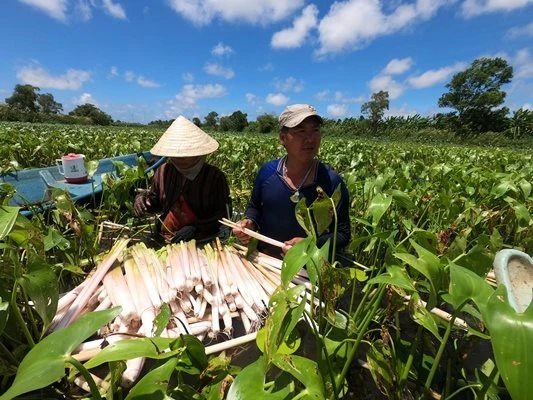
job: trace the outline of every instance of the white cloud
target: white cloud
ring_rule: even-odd
[[[327,106],[327,114],[334,118],[343,118],[347,116],[348,112],[347,108],[345,104],[332,104]]]
[[[278,106],[285,105],[289,101],[288,97],[281,93],[271,93],[267,95],[266,100],[267,103],[273,105]]]
[[[111,0],[102,0],[102,5],[105,11],[111,16],[120,19],[127,19],[126,13],[121,5],[117,3],[113,3],[113,1]]]
[[[352,97],[348,96],[342,92],[338,91],[336,91],[334,95],[334,98],[336,102],[341,103],[361,103],[365,101],[365,98],[361,96],[356,97]]]
[[[223,56],[227,55],[228,56],[233,54],[234,50],[230,47],[225,45],[221,42],[220,42],[212,49],[211,53],[214,55],[219,56]]]
[[[78,0],[76,3],[75,8],[75,12],[78,17],[84,22],[89,21],[92,17],[92,9],[89,3],[89,0]]]
[[[259,72],[272,71],[274,70],[274,67],[272,63],[268,63],[258,68],[258,70]]]
[[[468,66],[464,63],[460,62],[453,65],[444,67],[437,69],[433,70],[429,70],[417,76],[413,76],[407,79],[407,83],[412,87],[419,89],[429,87],[446,80],[452,75],[465,69]]]
[[[254,106],[258,104],[258,97],[254,94],[250,93],[246,93],[245,96],[247,103],[248,103]]]
[[[96,101],[90,93],[84,93],[79,96],[79,97],[74,99],[73,102],[74,106],[75,105],[92,104],[97,107],[99,106],[98,102]]]
[[[528,49],[520,49],[516,54],[513,61],[514,67],[514,75],[516,79],[522,79],[533,78],[533,58]]]
[[[266,24],[279,21],[284,19],[299,9],[304,5],[304,0],[294,0],[290,1],[276,0],[168,0],[170,7],[176,12],[196,25],[206,25],[216,18],[226,21],[242,21],[253,24]]]
[[[55,19],[62,21],[66,21],[66,15],[68,0],[18,0],[22,3],[26,4],[42,11],[46,14]]]
[[[506,12],[525,7],[530,4],[533,4],[533,0],[465,0],[461,6],[462,15],[466,17],[474,17],[483,14],[497,12]]]
[[[184,81],[189,83],[194,81],[194,74],[190,73],[191,72],[187,72],[182,74],[182,78]]]
[[[124,74],[124,78],[127,82],[131,82],[135,80],[136,74],[134,72],[130,71],[126,71]]]
[[[205,63],[203,70],[207,73],[211,75],[225,77],[223,78],[230,79],[234,77],[234,71],[230,68],[225,68],[218,64],[211,63],[207,63],[206,65]]]
[[[116,66],[112,66],[110,69],[110,77],[114,77],[118,76],[118,68]]]
[[[369,86],[373,94],[381,91],[387,91],[389,94],[389,99],[392,100],[397,98],[403,94],[404,89],[404,85],[396,81],[389,75],[378,75],[369,82]]]
[[[284,92],[295,92],[297,93],[302,91],[304,87],[304,82],[293,77],[289,77],[283,80],[277,79],[274,80],[274,85],[277,91]]]
[[[142,76],[138,76],[140,77],[137,77],[137,82],[141,87],[148,88],[156,88],[160,87],[160,84],[152,80],[147,79]]]
[[[319,92],[314,95],[314,98],[320,101],[324,101],[328,99],[330,95],[330,94],[329,90],[325,90]]]
[[[169,102],[170,106],[166,113],[166,116],[173,117],[187,109],[193,109],[198,108],[198,101],[199,101],[205,98],[215,98],[224,96],[226,93],[225,87],[219,84],[214,84],[198,85],[188,84],[183,86],[182,90],[177,94],[174,99]]]
[[[383,74],[392,75],[402,74],[411,68],[413,61],[410,57],[400,59],[392,59],[382,71]]]
[[[303,44],[309,33],[309,31],[317,26],[317,22],[318,8],[313,4],[312,4],[303,9],[302,14],[298,17],[294,19],[292,27],[277,32],[272,36],[271,45],[274,48],[295,48],[299,47]]]
[[[84,83],[90,79],[91,75],[90,71],[72,69],[68,69],[66,73],[61,75],[55,76],[51,75],[44,69],[40,66],[35,65],[23,67],[17,71],[16,75],[23,83],[28,84],[42,88],[65,90],[77,90],[81,88]]]
[[[522,107],[523,110],[526,110],[533,111],[533,104],[527,103],[525,103]]]
[[[363,47],[376,38],[382,36],[392,34],[404,28],[412,26],[416,22],[429,19],[437,12],[439,8],[449,3],[449,0],[418,0],[413,4],[403,4],[399,6],[389,14],[385,14],[382,9],[383,5],[380,0],[348,0],[334,2],[328,13],[320,22],[318,27],[320,47],[316,52],[317,57],[322,57],[328,54],[351,50],[355,50]]]
[[[512,39],[520,37],[533,37],[533,22],[529,24],[521,27],[515,27],[508,30],[505,36]]]
[[[417,115],[418,113],[410,108],[408,105],[405,104],[400,107],[392,108],[388,109],[390,110],[385,110],[384,116],[387,117],[404,117]]]

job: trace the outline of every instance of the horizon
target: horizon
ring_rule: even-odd
[[[223,117],[242,110],[252,122],[261,114],[278,115],[287,104],[306,103],[314,105],[323,117],[334,120],[360,117],[362,103],[369,101],[372,94],[382,90],[389,91],[390,107],[385,116],[431,116],[452,110],[438,107],[438,100],[455,74],[468,68],[474,60],[483,57],[503,57],[513,68],[513,80],[501,89],[507,93],[505,104],[512,112],[521,108],[533,111],[533,57],[532,53],[533,21],[533,0],[508,0],[504,3],[485,0],[426,0],[404,1],[352,0],[335,2],[292,0],[235,0],[223,3],[215,0],[169,0],[158,2],[139,1],[132,4],[110,0],[8,0],[0,17],[3,57],[4,61],[0,67],[0,100],[11,96],[16,84],[29,84],[40,88],[39,94],[51,93],[67,114],[78,105],[91,103],[117,121],[146,124],[158,120],[173,120],[180,114],[191,120],[196,116],[202,121],[213,110]]]

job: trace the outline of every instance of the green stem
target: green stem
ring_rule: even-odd
[[[84,377],[91,391],[92,395],[95,400],[100,400],[102,399],[97,386],[93,378],[88,370],[77,360],[73,357],[68,357],[67,362],[73,365]]]
[[[483,384],[482,388],[481,389],[477,394],[476,396],[476,400],[481,400],[485,399],[485,396],[491,385],[499,372],[497,367],[493,367],[493,368],[489,376]]]
[[[445,348],[452,330],[456,316],[457,312],[462,309],[462,307],[466,304],[466,300],[453,312],[451,317],[449,321],[444,335],[441,341],[441,343],[437,353],[433,361],[432,366],[425,383],[424,389],[428,392],[430,388],[432,381],[437,370]]]
[[[381,305],[381,300],[385,291],[386,287],[385,285],[380,285],[377,296],[372,299],[371,310],[365,316],[362,323],[358,328],[358,334],[356,338],[356,342],[350,350],[347,358],[342,370],[340,374],[336,380],[336,386],[341,387],[348,371],[354,358],[359,345],[367,331],[368,326],[372,320]]]
[[[12,364],[17,365],[19,365],[19,361],[16,359],[14,357],[7,347],[6,347],[4,343],[0,341],[0,348],[2,351]]]
[[[403,388],[407,382],[409,371],[410,373],[411,366],[413,362],[415,353],[421,337],[423,329],[423,325],[419,325],[417,329],[417,333],[416,334],[415,339],[411,344],[409,355],[402,372],[399,382],[400,393],[403,392]]]
[[[21,314],[16,302],[16,293],[19,285],[17,281],[15,281],[12,294],[10,305],[12,309],[13,314],[19,325],[31,349],[36,345],[27,326]]]

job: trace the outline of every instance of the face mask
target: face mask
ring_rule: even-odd
[[[190,167],[186,168],[180,168],[176,166],[177,170],[187,178],[188,180],[193,181],[196,177],[200,171],[205,161],[206,157],[207,156],[202,156],[198,161],[197,163]]]

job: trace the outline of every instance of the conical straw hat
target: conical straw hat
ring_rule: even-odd
[[[154,155],[170,157],[191,157],[209,154],[218,149],[219,143],[197,126],[183,116],[179,116],[164,133],[150,151]]]

